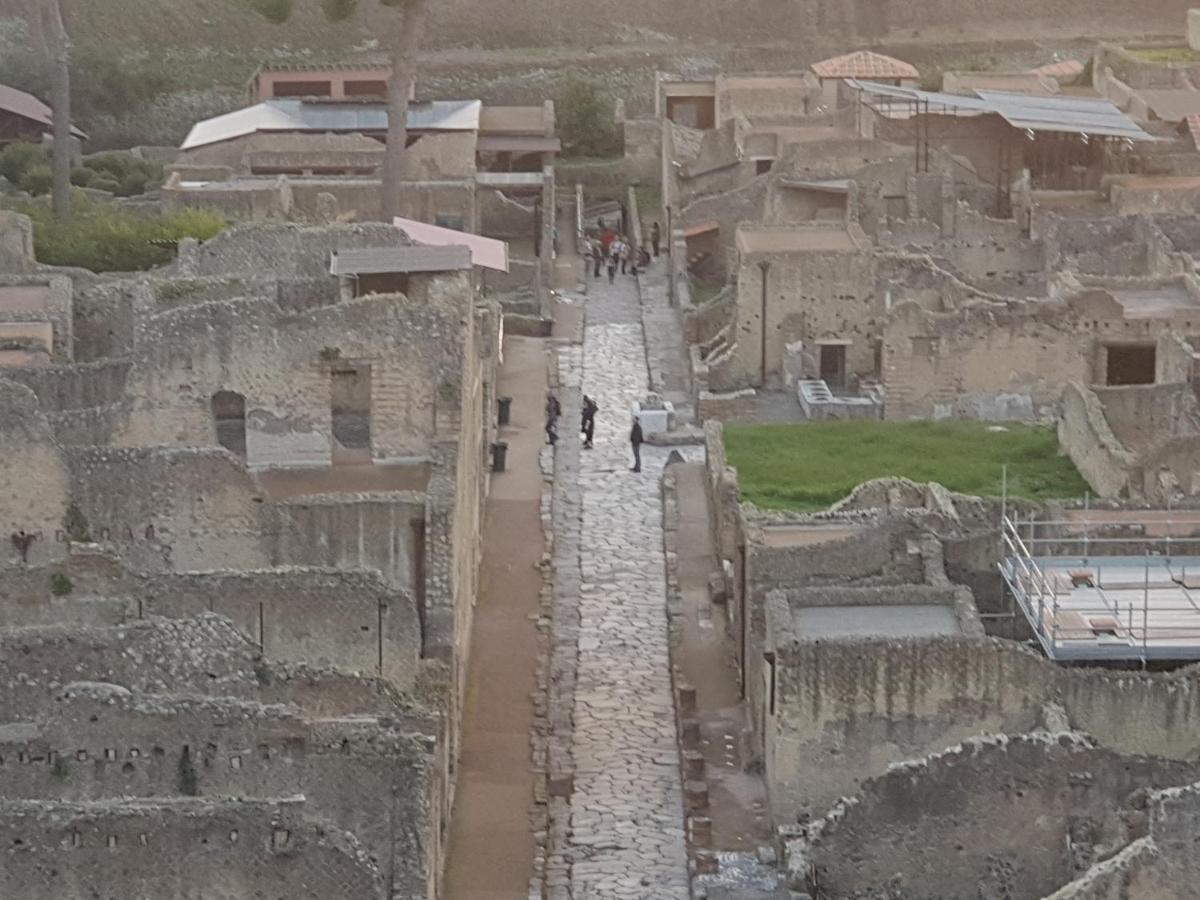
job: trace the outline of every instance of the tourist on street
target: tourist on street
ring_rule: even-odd
[[[627,267],[631,259],[631,249],[630,245],[623,237],[620,242],[620,265],[621,274],[627,274]]]
[[[584,449],[592,449],[595,426],[595,416],[598,410],[598,406],[592,398],[584,395],[582,412],[581,431],[585,439],[583,446]]]
[[[593,278],[599,279],[604,259],[603,249],[599,240],[592,238],[588,242],[588,246],[593,268]]]
[[[614,283],[619,263],[620,240],[614,240],[608,250],[608,259],[607,264],[608,280],[610,284]]]
[[[660,254],[660,248],[661,234],[660,227],[658,222],[654,222],[652,225],[650,234],[654,257],[657,258]]]
[[[648,268],[651,262],[651,256],[649,250],[644,246],[637,251],[637,258],[633,268],[633,274],[637,275],[640,270],[644,271]]]
[[[632,472],[641,472],[641,464],[640,449],[643,442],[643,432],[639,421],[635,416],[630,435],[630,441],[634,458],[634,465],[631,469]]]
[[[561,415],[561,404],[553,391],[547,391],[547,398],[545,408],[545,412],[548,420],[556,421]]]

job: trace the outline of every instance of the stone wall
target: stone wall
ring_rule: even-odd
[[[874,262],[871,254],[857,249],[843,251],[776,254],[742,253],[737,278],[736,352],[726,366],[709,371],[713,390],[729,390],[759,384],[762,364],[762,272],[759,260],[771,263],[768,275],[766,363],[768,380],[782,378],[784,347],[799,340],[812,349],[821,339],[847,340],[846,365],[848,375],[873,376],[875,372],[874,339],[883,332],[884,309],[874,294]]]
[[[1076,381],[1064,387],[1060,402],[1061,414],[1058,423],[1059,444],[1095,492],[1102,497],[1117,497],[1127,494],[1132,483],[1140,482],[1140,471],[1136,454],[1129,450],[1113,432],[1105,415],[1104,407],[1095,393]]]
[[[213,698],[191,698],[138,694],[110,685],[80,684],[57,690],[54,716],[37,727],[37,737],[0,741],[0,755],[17,765],[0,766],[0,790],[6,798],[52,801],[109,801],[123,797],[167,798],[188,796],[258,798],[304,796],[306,815],[355,835],[400,897],[425,897],[432,878],[424,842],[436,830],[431,817],[437,809],[432,735],[413,734],[374,719],[309,721],[300,717],[295,707]]]
[[[149,800],[99,804],[80,802],[7,801],[0,804],[0,838],[7,847],[21,846],[0,871],[0,892],[5,896],[41,900],[81,900],[85,897],[111,896],[114,886],[130,883],[130,872],[137,872],[137,890],[148,896],[186,896],[203,883],[206,895],[235,897],[265,895],[284,896],[298,900],[324,900],[334,896],[348,900],[383,900],[387,895],[381,873],[355,838],[342,831],[305,820],[303,799],[259,801],[229,800]]]
[[[908,900],[961,896],[966,883],[981,897],[1038,900],[1073,879],[1094,861],[1127,844],[1141,812],[1129,801],[1140,791],[1190,783],[1198,773],[1196,764],[1125,755],[1094,747],[1081,735],[1041,733],[1017,737],[973,740],[928,758],[895,766],[891,771],[867,782],[853,800],[842,804],[814,828],[811,841],[801,854],[818,875],[819,885],[833,896],[857,896],[887,890]]]
[[[1094,364],[1093,342],[1080,332],[1079,324],[1063,304],[1015,304],[975,303],[953,312],[940,313],[923,310],[913,302],[895,307],[883,333],[883,378],[887,396],[886,418],[932,418],[962,414],[957,410],[970,408],[978,418],[1031,418],[1052,415],[1064,385],[1071,381],[1091,383]]]
[[[294,703],[311,717],[333,717],[360,714],[400,716],[408,706],[397,692],[378,679],[327,669],[265,661],[252,643],[228,620],[208,613],[187,620],[152,619],[113,627],[60,626],[20,629],[0,633],[0,683],[7,689],[0,696],[0,721],[33,721],[52,714],[57,705],[53,690],[70,682],[107,682],[140,693],[171,693],[251,699],[263,703]]]
[[[1196,729],[1200,716],[1200,682],[1194,669],[1168,675],[1148,675],[1062,668],[1014,643],[1002,640],[938,639],[811,641],[788,639],[785,617],[772,617],[786,625],[771,637],[776,654],[775,715],[767,718],[766,745],[768,779],[777,820],[787,820],[801,810],[820,811],[843,795],[854,794],[865,780],[883,774],[892,763],[937,752],[952,744],[985,732],[1020,733],[1040,725],[1047,703],[1062,706],[1070,726],[1093,736],[1101,745],[1117,752],[1192,761],[1200,750]]]
[[[341,364],[370,366],[371,452],[375,460],[422,455],[450,412],[437,399],[441,383],[461,378],[461,320],[471,301],[471,288],[464,275],[439,277],[436,296],[415,297],[367,297],[298,314],[281,310],[272,299],[235,300],[182,307],[138,322],[134,367],[129,380],[130,412],[114,443],[125,446],[165,445],[216,446],[216,431],[210,400],[218,391],[232,391],[246,397],[246,456],[249,466],[328,466],[334,448],[330,407],[330,370]]]

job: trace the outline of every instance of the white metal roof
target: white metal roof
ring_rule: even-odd
[[[247,108],[202,121],[193,126],[180,149],[188,150],[260,132],[381,132],[386,130],[388,122],[386,103],[319,101],[297,99],[272,99]],[[478,131],[482,102],[477,100],[437,101],[410,104],[407,127],[416,131]]]
[[[997,114],[1014,127],[1026,130],[1117,137],[1133,141],[1152,141],[1156,140],[1108,100],[1055,96],[1047,96],[978,90],[973,97],[885,85],[866,81],[847,80],[851,86],[873,96],[909,103],[926,104],[933,113],[951,110],[957,115]],[[902,118],[912,114],[911,106],[906,111],[885,106],[879,110],[882,114]]]

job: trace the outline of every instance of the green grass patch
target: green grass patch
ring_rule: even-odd
[[[172,252],[156,242],[175,241],[190,236],[204,241],[222,231],[227,223],[222,217],[207,211],[185,209],[173,212],[153,214],[134,212],[105,203],[93,202],[77,192],[72,204],[72,220],[64,226],[54,219],[48,198],[6,202],[1,206],[29,216],[33,223],[35,255],[39,262],[49,265],[81,267],[96,272],[128,272],[145,270],[171,262]]]
[[[1008,465],[1008,494],[1034,500],[1082,497],[1089,489],[1069,458],[1060,454],[1054,428],[1005,423],[1005,431],[988,431],[989,423],[966,421],[927,421],[905,422],[855,421],[778,425],[727,425],[724,431],[728,462],[738,470],[743,498],[762,508],[808,512],[822,510],[848,495],[859,484],[879,477],[900,476],[919,482],[935,481],[956,492],[995,497],[1002,493],[1002,466]]]
[[[1187,47],[1169,47],[1165,48],[1126,48],[1125,52],[1131,57],[1143,62],[1164,64],[1179,63],[1200,63],[1200,53]]]

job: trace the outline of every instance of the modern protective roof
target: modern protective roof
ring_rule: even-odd
[[[470,250],[472,264],[497,271],[509,272],[508,246],[506,242],[460,231],[400,217],[393,217],[393,224],[407,234],[409,238],[421,245],[466,247]]]
[[[470,248],[464,246],[397,246],[391,247],[343,250],[331,253],[330,273],[335,276],[456,271],[470,269],[472,265]]]
[[[923,91],[913,88],[897,87],[850,79],[851,86],[870,95],[908,103],[925,104],[931,112],[958,115],[998,114],[1013,127],[1024,130],[1115,137],[1135,141],[1152,141],[1156,140],[1110,102],[1105,100],[1055,96],[1043,96],[979,90],[972,96]],[[905,118],[912,114],[912,107],[893,106],[878,109],[883,115],[896,118]]]
[[[322,132],[381,132],[387,129],[387,107],[385,103],[372,103],[293,99],[272,99],[244,109],[199,122],[190,131],[181,148],[188,150],[261,132],[294,132],[299,131]],[[408,115],[408,128],[415,131],[478,131],[482,103],[477,100],[460,101],[437,101],[410,104]]]
[[[32,95],[6,85],[0,84],[0,109],[21,117],[49,127],[53,126],[53,113],[51,107]],[[77,137],[86,138],[85,134],[79,129],[72,125],[72,133]]]
[[[852,53],[818,62],[811,66],[812,71],[821,78],[904,79],[920,79],[920,74],[914,66],[903,61],[867,50],[861,50]]]

